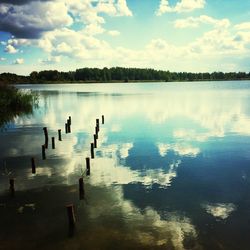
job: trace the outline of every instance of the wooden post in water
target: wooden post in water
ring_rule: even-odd
[[[69,116],[68,122],[69,120],[69,125],[71,125],[71,116]]]
[[[52,139],[52,149],[55,149],[55,137],[50,138]]]
[[[96,139],[98,139],[98,127],[96,125],[95,129]]]
[[[73,204],[70,204],[66,206],[68,218],[69,224],[70,227],[74,227],[75,225],[75,219],[74,208]]]
[[[94,143],[91,143],[91,158],[94,159]]]
[[[99,119],[96,119],[96,126],[98,133],[99,131],[99,127],[100,129],[99,123]]]
[[[96,134],[93,135],[94,139],[94,148],[97,148],[97,140],[96,136],[97,138]]]
[[[44,130],[45,140],[45,144],[44,144],[46,149],[47,147],[48,149],[48,132],[47,127],[44,127],[43,130]]]
[[[36,172],[35,160],[33,156],[31,159],[32,173],[35,174]]]
[[[12,177],[12,179],[9,179],[9,180],[10,188],[9,186],[10,193],[13,197],[15,193],[15,181]]]
[[[67,123],[68,133],[71,133],[71,122],[68,118]]]
[[[45,160],[46,159],[45,146],[46,145],[42,145],[42,159]]]
[[[89,176],[90,174],[90,159],[88,156],[86,159],[86,168],[87,172],[86,170],[86,175]]]
[[[61,141],[62,141],[61,134],[61,129],[58,129],[58,140]]]
[[[84,190],[84,184],[82,176],[80,179],[79,177],[79,196],[80,200],[84,199],[84,193],[85,195]]]
[[[102,124],[104,124],[104,115],[102,115]]]
[[[65,132],[67,135],[68,131],[68,125],[69,124],[65,123]]]

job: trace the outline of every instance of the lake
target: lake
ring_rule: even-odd
[[[0,249],[210,249],[248,250],[250,246],[250,81],[235,82],[156,83],[70,84],[46,85],[18,85],[23,90],[31,89],[39,94],[39,104],[32,114],[16,118],[0,131],[0,222]],[[91,156],[90,146],[95,133],[96,119],[100,119],[100,127],[94,159],[90,159],[90,175],[86,175],[86,158]],[[69,229],[66,205],[73,203],[76,221],[74,230]],[[42,147],[44,140],[43,126],[48,128],[49,142],[45,160],[42,159]],[[84,183],[84,199],[80,199],[78,182],[82,175]],[[11,197],[9,189],[9,178],[15,178],[15,194]],[[71,115],[71,133],[65,133],[65,123]],[[36,175],[31,173],[31,157],[35,157]],[[62,141],[58,141],[58,129],[62,129]],[[51,146],[51,137],[55,137],[55,150]],[[101,123],[104,114],[104,124]]]

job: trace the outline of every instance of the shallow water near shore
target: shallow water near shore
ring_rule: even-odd
[[[31,89],[39,94],[39,106],[31,115],[19,117],[0,132],[0,235],[1,249],[232,249],[249,250],[250,209],[250,81],[236,82],[153,83],[143,83],[24,85],[16,86],[22,89]],[[91,175],[86,177],[85,157],[90,157],[90,144],[93,140],[97,118],[100,118],[100,130],[95,153],[95,159],[91,159]],[[75,231],[69,235],[66,204],[74,204],[76,219]],[[44,141],[43,127],[48,127],[49,143],[46,153],[46,160],[42,160],[42,145]],[[85,196],[83,200],[79,199],[78,179],[82,176],[84,180]],[[15,178],[15,196],[11,197],[9,193],[9,178]],[[71,133],[65,134],[64,127],[69,115],[72,119]],[[31,173],[30,157],[36,157],[36,174]],[[62,129],[62,141],[57,140],[57,130]],[[56,138],[55,150],[51,146],[51,136]],[[102,114],[106,121],[101,125]]]

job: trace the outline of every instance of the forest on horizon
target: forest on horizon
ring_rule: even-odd
[[[106,67],[102,69],[98,68],[89,68],[81,68],[74,71],[62,72],[55,70],[44,70],[39,72],[35,71],[31,72],[29,76],[23,76],[11,73],[4,73],[0,74],[0,84],[8,84],[31,83],[43,83],[50,82],[54,83],[65,82],[116,82],[114,81],[122,82],[145,81],[163,81],[167,82],[180,81],[206,81],[249,80],[250,78],[250,72],[230,72],[226,73],[222,72],[202,73],[180,72],[174,72],[159,70],[150,69],[134,68],[128,68],[118,67],[106,68]]]

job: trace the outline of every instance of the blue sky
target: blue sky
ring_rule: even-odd
[[[20,74],[28,74],[33,70],[55,69],[67,71],[83,67],[110,67],[114,66],[151,68],[175,71],[209,72],[214,71],[250,71],[250,0],[241,1],[229,0],[2,0],[0,4],[0,72],[12,72]]]

